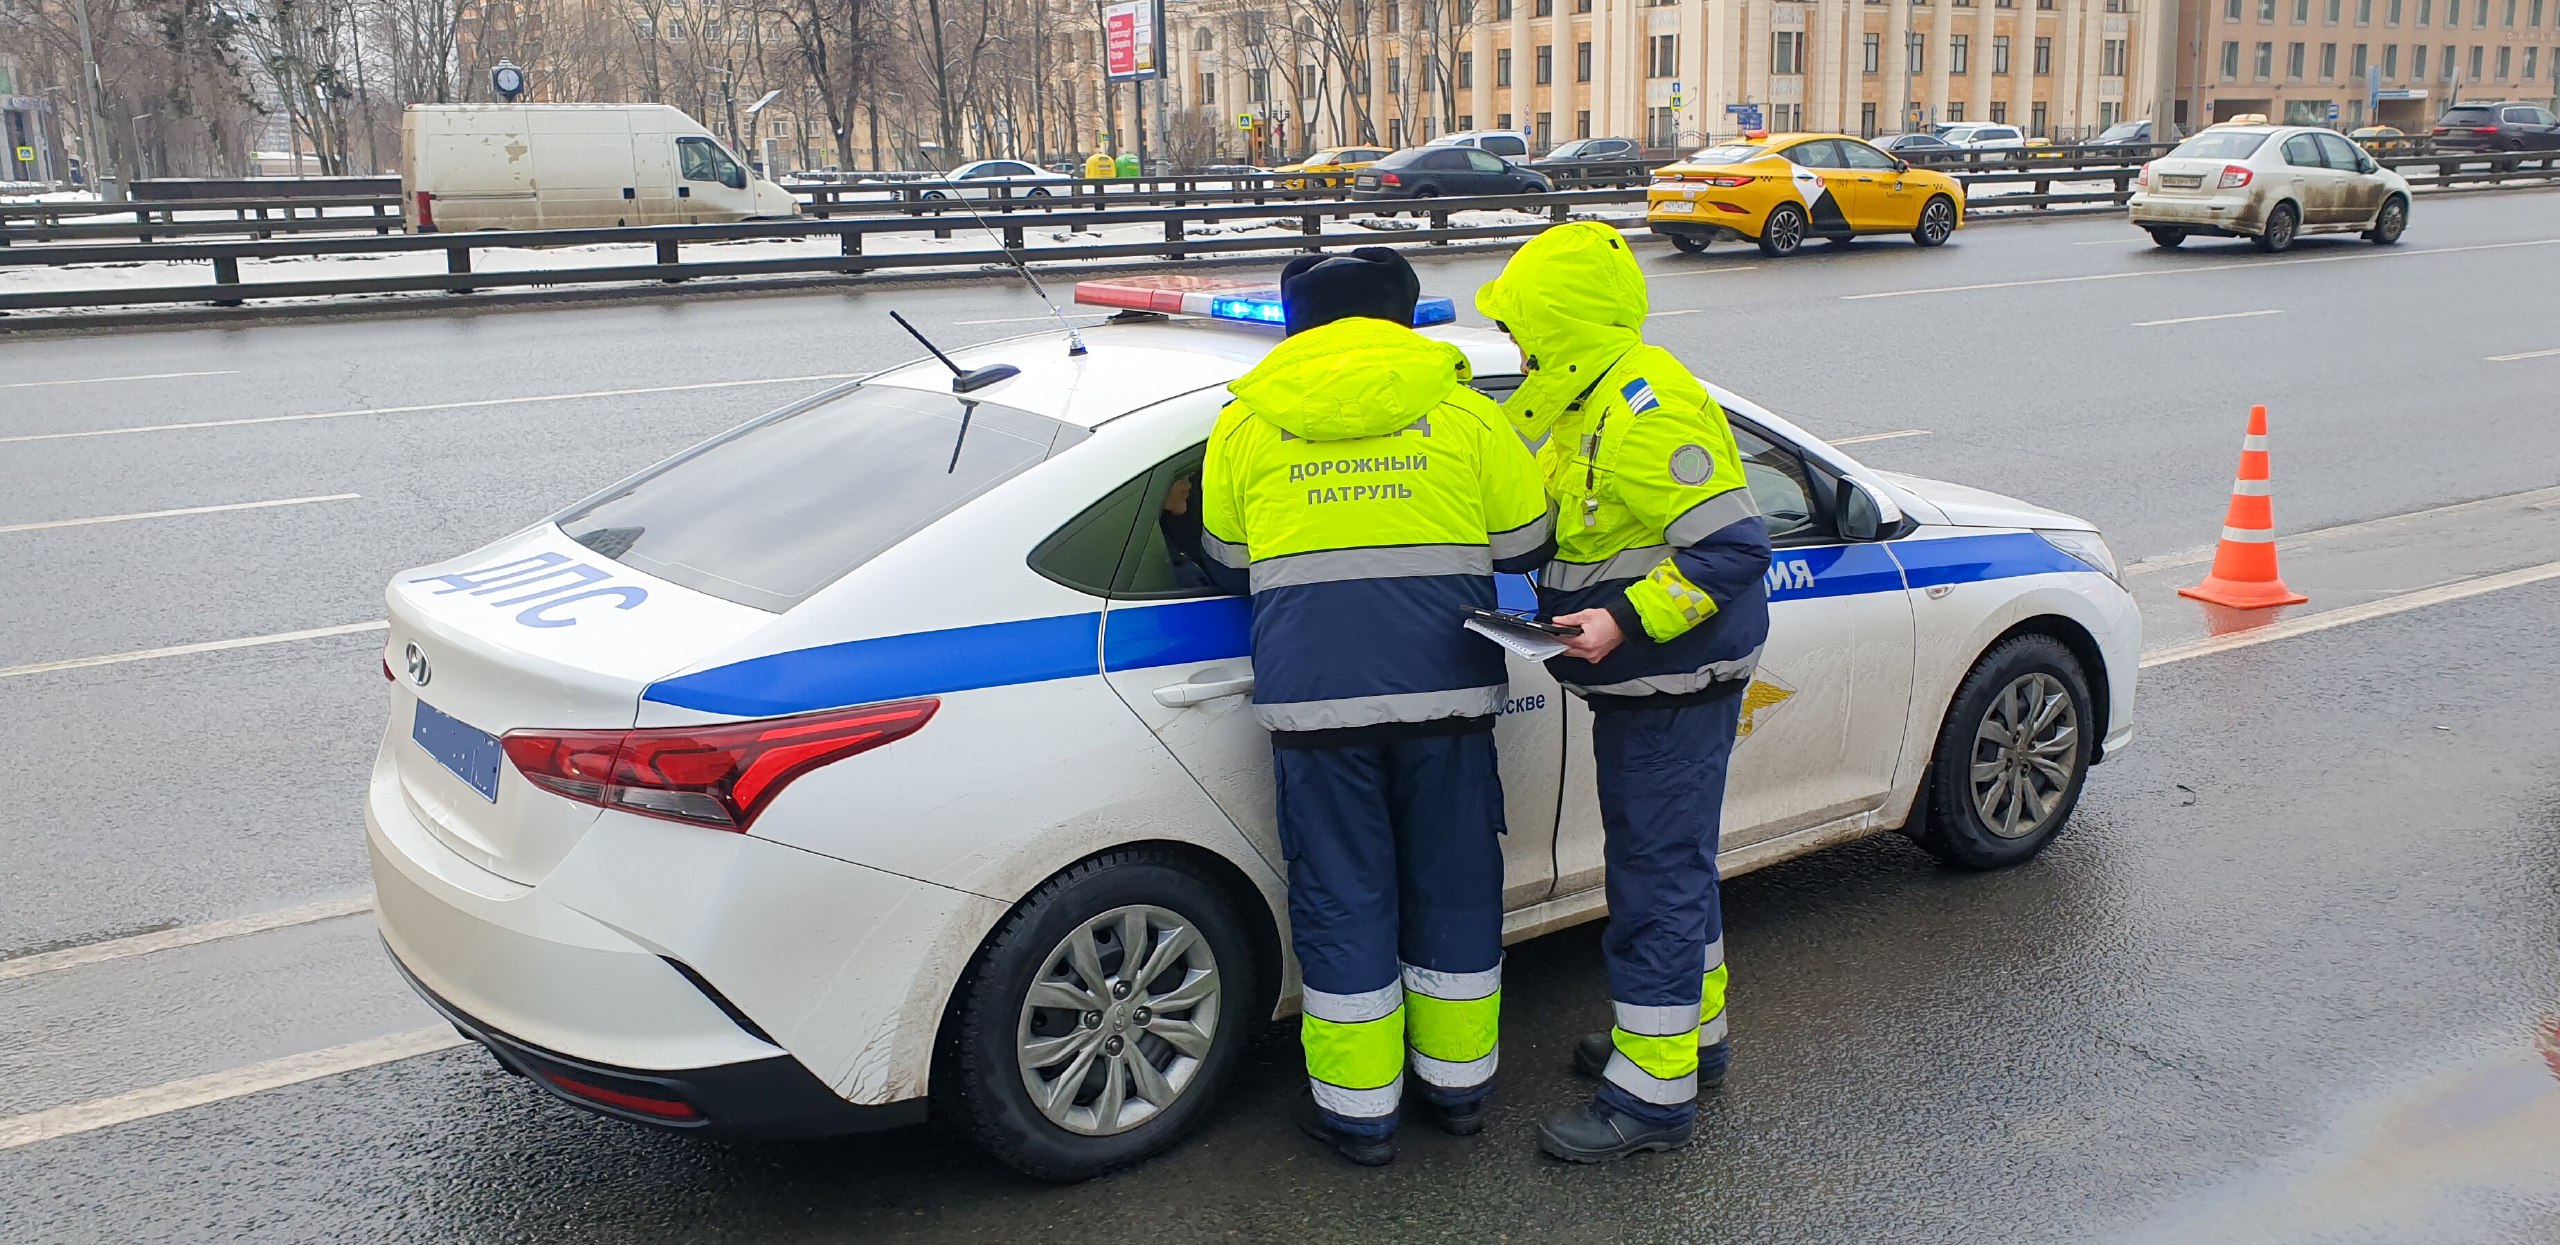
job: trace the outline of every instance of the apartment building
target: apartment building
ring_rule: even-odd
[[[2071,137],[2147,113],[2150,57],[2138,7],[2163,0],[1373,0],[1338,0],[1338,21],[1305,0],[1170,0],[1167,12],[1168,104],[1233,128],[1245,114],[1281,132],[1284,152],[1340,141],[1420,142],[1453,129],[1496,128],[1527,130],[1538,148],[1589,135],[1627,135],[1656,147],[1689,147],[1735,133],[1752,107],[1770,129],[1806,128],[1872,135],[1957,120],[2007,121],[2040,135]]]
[[[2457,99],[2551,101],[2560,91],[2560,0],[2185,0],[2179,80],[2180,118],[2223,119],[2252,112],[2299,125],[2337,122],[2343,129],[2378,123],[2417,132]]]

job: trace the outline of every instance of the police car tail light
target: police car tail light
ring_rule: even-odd
[[[578,802],[681,822],[743,832],[788,783],[810,770],[900,739],[920,729],[939,709],[939,699],[925,698],[748,722],[621,731],[511,732],[500,741],[511,761],[534,785]]]
[[[2220,176],[2218,186],[2223,189],[2241,188],[2249,185],[2253,177],[2252,171],[2245,166],[2233,164],[2225,167]]]

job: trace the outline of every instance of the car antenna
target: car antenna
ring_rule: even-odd
[[[890,316],[954,374],[951,386],[954,393],[968,393],[1020,374],[1020,369],[1013,365],[1000,363],[964,370],[932,343],[897,311],[891,310]]]
[[[997,245],[1017,272],[1030,286],[1069,337],[1069,357],[1085,356],[1087,348],[1076,328],[1067,320],[1020,255],[1005,244],[1001,236],[968,200],[965,191],[944,173],[942,183],[952,188],[952,198],[970,214],[973,220]],[[917,145],[935,165],[935,172],[941,173],[938,156],[944,149],[940,143],[925,141]]]

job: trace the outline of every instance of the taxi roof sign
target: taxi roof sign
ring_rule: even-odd
[[[1279,325],[1286,321],[1279,289],[1268,281],[1224,279],[1169,274],[1077,282],[1073,301],[1078,305],[1173,315],[1187,315],[1234,322]],[[1452,323],[1456,320],[1454,302],[1446,296],[1423,296],[1417,303],[1413,327]]]

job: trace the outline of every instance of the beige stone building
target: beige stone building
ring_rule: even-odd
[[[2180,118],[2197,117],[2207,122],[2253,112],[2300,124],[2326,124],[2334,107],[2341,128],[2381,123],[2418,133],[2455,100],[2525,100],[2549,105],[2560,88],[2560,0],[2185,0],[2178,71]]]
[[[1416,143],[1455,129],[1526,129],[1539,149],[1577,137],[1618,135],[1659,147],[1690,147],[1739,130],[1738,105],[1756,105],[1767,127],[1833,130],[1870,135],[1959,120],[2007,121],[2036,134],[2069,138],[2148,113],[2150,52],[2138,8],[2156,0],[1373,0],[1167,0],[1167,100],[1176,134],[1211,124],[1226,155],[1246,154],[1242,115],[1254,116],[1266,159],[1341,140]]]

